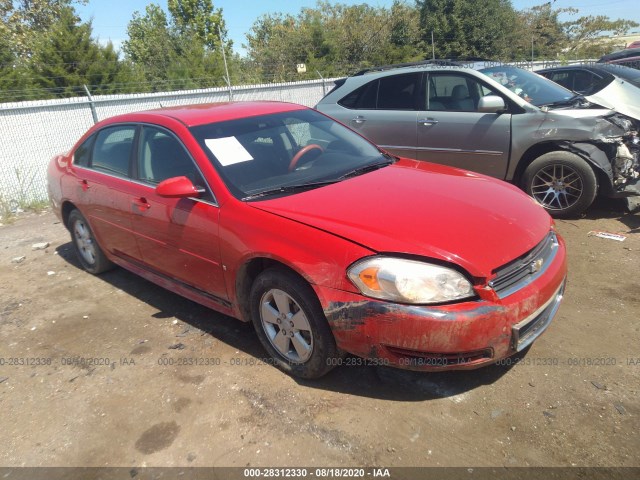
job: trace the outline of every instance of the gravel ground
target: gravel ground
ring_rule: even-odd
[[[97,277],[80,270],[68,233],[51,212],[25,215],[0,227],[0,448],[0,466],[280,466],[462,466],[493,467],[558,466],[639,467],[640,309],[639,286],[640,215],[626,212],[621,202],[600,202],[582,219],[558,222],[558,229],[568,243],[570,276],[565,299],[554,322],[526,354],[509,365],[487,367],[476,371],[426,374],[372,366],[342,366],[317,382],[295,380],[262,361],[265,355],[251,327],[174,295],[119,268]],[[590,236],[591,231],[622,233],[628,237],[622,242]]]

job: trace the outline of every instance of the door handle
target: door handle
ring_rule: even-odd
[[[140,197],[133,200],[133,205],[138,208],[138,209],[143,211],[147,210],[152,206],[146,201],[148,200],[144,197]]]
[[[354,123],[360,125],[366,122],[366,118],[363,116],[362,116],[359,115],[352,119],[353,124]]]
[[[438,121],[432,118],[425,118],[427,119],[422,119],[418,120],[418,123],[423,126],[431,126],[436,124],[439,123]]]

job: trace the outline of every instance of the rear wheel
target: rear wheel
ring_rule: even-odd
[[[83,268],[87,271],[93,274],[98,274],[113,268],[113,264],[105,255],[98,244],[87,221],[78,210],[73,210],[69,215],[68,220],[68,224],[77,256]]]
[[[294,273],[281,269],[273,268],[265,271],[257,277],[252,287],[250,298],[252,320],[261,343],[274,360],[276,366],[282,370],[295,376],[311,379],[321,377],[331,370],[336,364],[333,360],[340,356],[335,341],[316,295],[308,283]]]
[[[590,165],[582,158],[570,152],[562,151],[554,151],[543,155],[534,160],[526,169],[523,176],[522,186],[524,190],[543,206],[550,214],[556,217],[570,217],[580,214],[592,204],[597,192],[597,180],[594,172]]]

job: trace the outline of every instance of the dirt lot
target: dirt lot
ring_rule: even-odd
[[[568,242],[570,275],[565,301],[550,328],[514,366],[494,366],[471,372],[421,374],[380,367],[340,367],[318,382],[300,382],[259,361],[265,355],[251,327],[180,298],[119,268],[98,277],[82,272],[74,256],[68,233],[50,212],[27,215],[0,227],[0,466],[432,466],[640,466],[640,380],[640,214],[627,214],[619,202],[597,204],[584,219],[558,222],[558,229]],[[592,229],[627,234],[624,243],[587,235]],[[48,249],[32,250],[37,242],[50,242]]]

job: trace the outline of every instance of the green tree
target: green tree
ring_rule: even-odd
[[[513,42],[517,36],[516,25],[517,16],[509,0],[489,0],[479,3],[474,0],[416,0],[420,16],[423,50],[429,58],[432,45],[431,40],[433,34],[436,58],[465,57],[481,57],[495,59],[507,59],[511,56]]]
[[[639,23],[621,19],[613,20],[606,16],[583,16],[566,21],[561,21],[560,17],[574,16],[580,13],[577,8],[561,8],[553,9],[551,1],[543,4],[518,12],[518,28],[521,33],[519,41],[514,44],[518,57],[527,59],[531,58],[531,50],[533,42],[533,54],[536,59],[551,59],[560,57],[583,58],[599,57],[617,47],[607,36],[626,34],[630,28],[637,27]]]
[[[13,90],[19,87],[21,82],[21,71],[15,55],[6,36],[0,36],[0,103],[6,101],[10,101],[15,99]]]
[[[123,42],[122,49],[125,54],[145,80],[153,85],[166,79],[169,68],[177,55],[165,12],[156,3],[147,5],[144,16],[136,11],[127,27],[128,39]]]
[[[567,37],[567,48],[566,50],[569,55],[585,57],[599,56],[610,51],[613,47],[611,42],[602,38],[605,34],[620,35],[627,33],[632,28],[640,26],[637,22],[628,20],[620,19],[612,20],[606,16],[601,15],[597,16],[583,16],[571,21],[568,21],[563,24],[564,30]],[[578,13],[578,10],[572,9],[572,13]]]
[[[111,43],[103,46],[91,37],[91,23],[82,24],[76,14],[73,5],[86,3],[86,0],[0,0],[0,85],[5,93],[0,101],[39,98],[45,96],[83,94],[82,84],[101,86],[93,91],[111,92],[122,88],[121,84],[129,84],[132,70],[126,63],[121,62]]]
[[[33,54],[35,46],[40,42],[41,38],[56,21],[66,9],[76,4],[86,4],[88,0],[0,0],[0,16],[2,20],[2,26],[0,30],[0,34],[9,38],[12,47],[19,58],[24,58]]]
[[[518,42],[514,44],[515,50],[513,57],[529,59],[531,55],[532,43],[534,59],[554,59],[567,44],[567,36],[565,32],[563,23],[559,19],[560,14],[574,13],[574,9],[568,8],[553,9],[550,2],[529,8],[518,12],[518,29],[521,33],[518,37]]]
[[[400,63],[418,59],[423,56],[419,47],[418,42],[420,35],[420,24],[416,9],[400,1],[395,0],[388,15],[390,24],[389,41],[384,56],[389,63]]]
[[[227,33],[222,15],[222,10],[214,8],[212,0],[168,0],[168,6],[173,29],[174,43],[178,58],[174,64],[174,68],[170,69],[169,76],[174,76],[173,71],[177,68],[180,73],[178,78],[187,78],[191,80],[192,86],[209,86],[218,84],[225,75],[223,53],[223,45],[225,55],[231,56],[231,42],[225,41]]]
[[[305,46],[295,39],[300,31],[293,16],[276,13],[262,15],[254,24],[250,32],[247,36],[249,57],[255,62],[265,79],[272,77],[279,80],[284,80],[288,75],[293,74],[296,63],[304,63],[309,59],[308,55],[304,54]]]
[[[405,61],[418,56],[419,25],[415,8],[397,0],[390,9],[372,7],[366,4],[356,5],[332,4],[320,1],[315,8],[303,8],[297,16],[279,13],[264,15],[255,21],[247,38],[246,46],[251,64],[260,69],[264,79],[291,80],[303,78],[296,70],[296,64],[304,63],[307,67],[307,76],[317,77],[316,69],[324,75],[339,75],[366,66]]]
[[[126,58],[154,89],[205,87],[224,84],[224,65],[219,30],[225,36],[221,10],[214,10],[211,0],[169,0],[169,16],[156,4],[147,5],[144,16],[136,11],[128,26],[128,39],[122,44]],[[231,51],[227,45],[227,52],[231,57]]]
[[[214,9],[213,4],[211,0],[168,0],[168,8],[178,34],[190,36],[197,39],[209,49],[213,50],[220,47],[221,41],[218,31],[220,30],[224,37],[226,33],[222,16],[222,9]]]
[[[120,83],[126,83],[129,78],[129,73],[118,60],[117,54],[110,43],[105,46],[99,45],[91,36],[92,31],[91,22],[81,24],[72,7],[66,7],[60,11],[58,19],[52,24],[47,32],[34,47],[34,53],[31,61],[35,84],[61,96],[84,95],[83,85],[94,85],[93,93],[109,93],[117,90]]]

